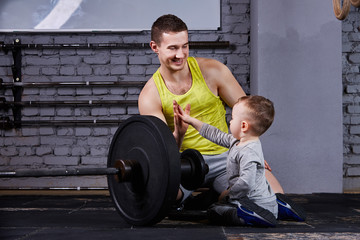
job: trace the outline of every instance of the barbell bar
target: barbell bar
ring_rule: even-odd
[[[134,116],[121,123],[112,139],[109,150],[106,168],[77,168],[55,169],[21,169],[14,171],[0,172],[0,178],[25,177],[44,177],[67,176],[96,175],[107,175],[108,187],[112,200],[118,213],[130,224],[140,226],[153,225],[160,221],[166,216],[176,199],[180,183],[185,189],[193,190],[201,186],[209,169],[202,156],[197,150],[188,149],[180,154],[173,135],[166,124],[161,120],[153,116]]]

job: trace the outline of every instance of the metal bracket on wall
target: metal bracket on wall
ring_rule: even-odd
[[[16,83],[21,83],[22,79],[22,75],[21,68],[22,64],[21,47],[21,43],[19,39],[15,39],[14,42],[14,48],[12,48],[12,51],[14,63],[12,67],[13,79],[14,85],[12,88],[14,102],[21,102],[23,90],[23,86],[17,86]],[[14,127],[16,128],[20,128],[21,126],[21,105],[15,105],[12,107],[14,122]]]
[[[146,82],[86,82],[62,83],[58,82],[40,83],[23,83],[21,70],[22,64],[22,48],[29,49],[110,49],[150,49],[148,43],[117,43],[71,44],[22,44],[20,39],[15,39],[12,44],[5,44],[4,42],[0,42],[0,51],[4,51],[6,55],[10,50],[13,55],[14,64],[12,65],[13,83],[3,83],[2,79],[0,79],[0,89],[7,88],[12,88],[14,102],[7,102],[5,98],[0,100],[0,107],[6,109],[10,107],[12,108],[13,116],[13,122],[7,117],[0,118],[0,129],[19,128],[23,125],[30,124],[57,124],[64,121],[38,121],[36,122],[22,121],[22,108],[26,106],[35,105],[44,105],[46,102],[22,102],[22,96],[24,87],[59,87],[90,86],[115,86],[138,87],[143,86]],[[189,45],[191,49],[223,49],[230,48],[230,43],[227,41],[203,41],[191,42],[190,40]],[[46,104],[59,105],[90,105],[95,103],[88,104],[90,102],[48,102]],[[111,120],[109,122],[105,121],[99,121],[96,123],[103,123],[107,124],[112,123],[117,123],[117,121]],[[97,105],[114,104],[110,102],[103,102],[105,103],[96,102]],[[77,122],[75,120],[75,123],[89,123],[84,121]],[[69,121],[69,123],[74,123],[73,121]],[[129,104],[130,100],[126,102]]]

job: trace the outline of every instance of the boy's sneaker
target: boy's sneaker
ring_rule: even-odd
[[[242,198],[238,201],[231,202],[237,205],[237,216],[242,219],[244,220],[246,225],[265,227],[275,227],[277,223],[277,221],[275,217],[270,211],[259,206],[250,200],[249,198],[245,197],[246,198]]]
[[[300,206],[295,203],[290,199],[283,194],[279,193],[276,193],[277,200],[278,206],[278,219],[281,220],[288,220],[305,221],[306,217],[306,213],[304,209]]]
[[[244,221],[237,216],[237,209],[235,205],[227,203],[214,203],[209,207],[207,211],[208,219],[209,219],[211,223],[219,225],[231,225],[240,226],[245,224]]]

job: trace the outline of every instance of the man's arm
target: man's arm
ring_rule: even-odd
[[[152,78],[145,84],[145,85],[141,92],[139,96],[138,103],[138,108],[141,115],[150,115],[155,116],[161,119],[167,124],[166,119],[163,113],[161,100],[155,83]],[[185,133],[188,127],[188,125],[178,121],[180,120],[174,115],[174,130],[173,134],[179,148],[180,149]],[[184,110],[188,113],[191,109],[189,108]]]
[[[145,84],[145,85],[140,93],[138,101],[138,105],[139,113],[142,115],[150,115],[158,117],[166,123],[166,120],[162,110],[162,106],[160,97],[155,84],[152,78]]]
[[[213,59],[203,58],[196,58],[207,85],[212,92],[217,96],[220,96],[223,101],[230,107],[232,108],[236,101],[241,97],[246,95],[242,88],[226,65],[218,61]]]

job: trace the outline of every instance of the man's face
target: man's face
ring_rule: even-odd
[[[172,71],[177,71],[183,69],[186,63],[189,54],[188,33],[186,30],[181,32],[176,32],[163,33],[162,36],[161,44],[159,45],[152,41],[150,45],[153,51],[158,54],[159,60],[161,65]]]

